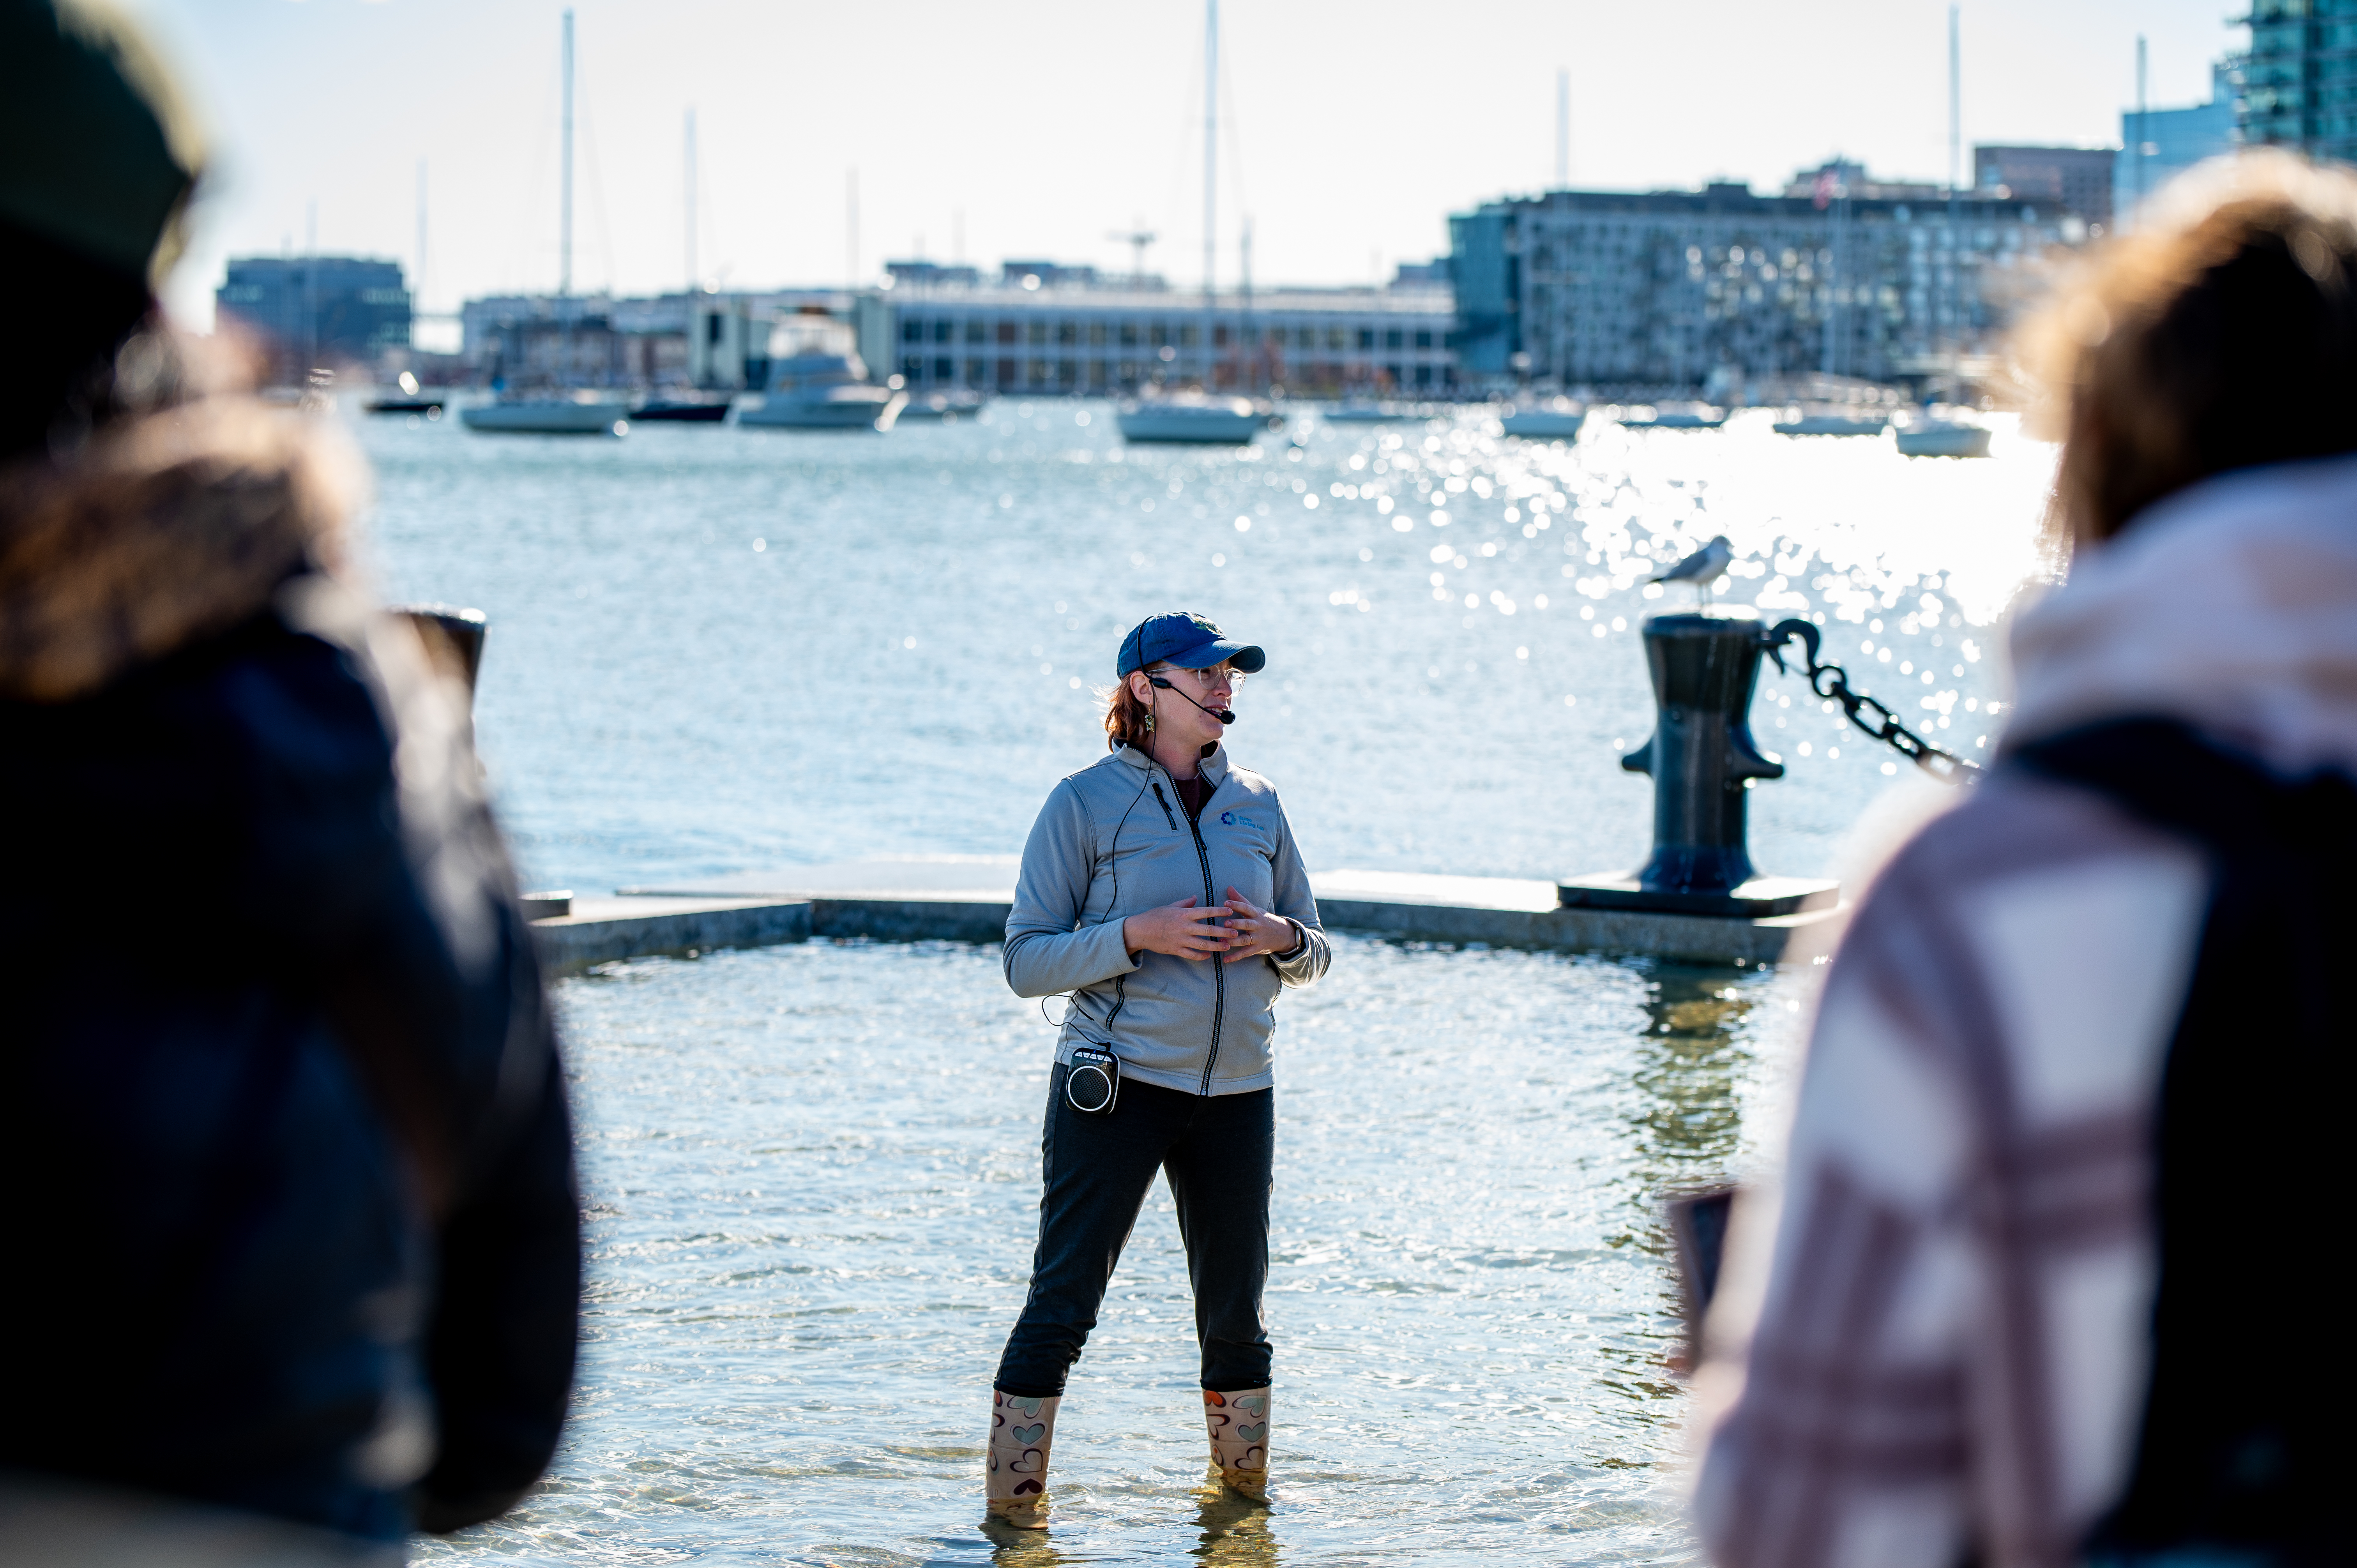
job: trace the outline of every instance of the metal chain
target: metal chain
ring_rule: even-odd
[[[1852,690],[1843,666],[1819,661],[1820,636],[1818,628],[1807,620],[1788,618],[1764,633],[1767,654],[1782,672],[1792,672],[1783,657],[1788,644],[1797,637],[1804,646],[1805,668],[1801,671],[1819,698],[1839,703],[1848,719],[1865,734],[1888,745],[1932,777],[1949,784],[1970,781],[1983,771],[1979,766],[1921,738],[1900,722],[1898,715],[1878,700]],[[1867,711],[1879,719],[1871,723]]]

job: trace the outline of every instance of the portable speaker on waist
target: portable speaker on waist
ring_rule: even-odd
[[[1063,1090],[1068,1102],[1075,1111],[1092,1114],[1111,1114],[1115,1108],[1120,1079],[1120,1058],[1109,1050],[1088,1043],[1074,1047]]]

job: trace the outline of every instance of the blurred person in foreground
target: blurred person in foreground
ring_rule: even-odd
[[[156,59],[113,14],[62,0],[0,0],[0,252],[12,299],[0,431],[0,938],[12,973],[0,1047],[0,1184],[11,1202],[0,1339],[12,1348],[0,1426],[0,1557],[65,1550],[43,1499],[83,1495],[152,1512],[149,1493],[302,1524],[354,1551],[486,1520],[513,1504],[549,1462],[570,1392],[579,1282],[578,1219],[565,1091],[542,983],[471,749],[463,688],[435,674],[414,633],[367,603],[339,574],[354,477],[319,422],[200,389],[153,300],[202,159],[186,113]]]
[[[1780,1197],[1739,1211],[1698,1389],[1708,1442],[1695,1505],[1714,1559],[1747,1568],[1790,1564],[2335,1563],[2352,1560],[2350,1379],[2330,1277],[2350,1228],[2339,1164],[2357,1035],[2338,983],[2357,939],[2357,177],[2263,153],[2191,175],[2061,295],[2037,336],[2065,423],[2055,502],[2075,553],[2068,583],[2020,617],[2012,634],[2018,703],[1990,777],[1900,850],[1871,886],[1833,964],[1809,1050]]]

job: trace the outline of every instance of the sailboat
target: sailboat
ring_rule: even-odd
[[[589,395],[568,398],[550,396],[508,398],[463,409],[460,417],[468,429],[492,434],[526,434],[621,436],[629,432],[629,411],[627,404]]]
[[[1976,458],[1988,456],[1993,435],[1987,427],[1963,417],[1953,407],[1942,411],[1929,403],[1894,429],[1895,446],[1901,456]],[[1961,59],[1958,7],[1952,3],[1949,8],[1949,164],[1946,220],[1952,236],[1959,228],[1958,192],[1961,165]],[[1955,367],[1964,349],[1964,304],[1961,272],[1952,266],[1945,292],[1953,339],[1950,349],[1950,381],[1961,384]]]
[[[485,433],[619,436],[628,433],[630,409],[625,403],[586,391],[509,396],[503,388],[497,401],[463,409],[459,417],[468,429]],[[569,373],[571,336],[572,169],[573,158],[574,14],[569,8],[563,15],[562,48],[563,102],[560,209],[560,283],[556,304],[565,336]]]
[[[1282,426],[1283,421],[1245,398],[1213,396],[1209,390],[1214,341],[1217,115],[1217,0],[1206,0],[1205,82],[1204,266],[1204,323],[1200,334],[1204,350],[1204,392],[1140,398],[1124,403],[1115,415],[1123,437],[1129,442],[1245,446],[1264,428]]]

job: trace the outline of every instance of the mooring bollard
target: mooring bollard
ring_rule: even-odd
[[[1716,613],[1661,615],[1648,618],[1641,628],[1657,709],[1655,732],[1644,746],[1620,759],[1624,770],[1651,774],[1654,787],[1653,845],[1647,864],[1634,875],[1578,876],[1558,885],[1563,906],[1757,918],[1833,905],[1839,895],[1834,881],[1757,876],[1747,845],[1748,792],[1755,780],[1782,778],[1785,768],[1757,750],[1747,720],[1766,639],[1757,615],[1743,609]]]

